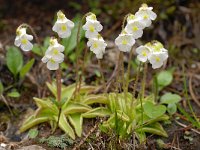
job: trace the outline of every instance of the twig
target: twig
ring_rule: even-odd
[[[105,37],[111,36],[109,35],[114,31],[121,25],[121,21],[116,22],[113,26],[112,26],[110,30],[109,30],[104,34],[104,38]]]
[[[1,98],[8,108],[12,116],[13,116],[13,113],[10,107],[11,106],[9,106],[7,101],[3,95],[2,93],[0,96]]]
[[[189,97],[188,92],[186,81],[186,77],[185,73],[186,75],[185,71],[185,67],[183,63],[182,67],[183,73],[183,81],[184,79],[183,83],[184,87],[184,91],[187,102],[189,106],[189,108],[195,120],[197,121],[198,125],[200,125],[200,124],[197,117],[196,118],[196,114],[195,114],[191,104],[190,101]]]
[[[78,145],[77,145],[71,150],[75,150],[80,149],[81,145],[84,144],[84,143],[91,134],[97,129],[98,125],[104,121],[105,119],[105,118],[101,120],[99,121],[101,122],[97,122],[94,126],[95,127],[91,128],[89,132],[88,131],[88,135],[87,133],[84,138],[80,141]]]
[[[196,97],[193,90],[192,85],[192,77],[194,76],[190,75],[189,82],[189,90],[192,98],[196,104],[200,107],[200,103]]]
[[[188,126],[179,122],[176,120],[175,121],[176,123],[181,126],[185,128],[189,127]],[[200,132],[199,131],[192,128],[190,128],[190,130],[200,135]]]

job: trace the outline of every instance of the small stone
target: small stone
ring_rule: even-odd
[[[16,150],[47,150],[41,147],[42,146],[35,145],[31,145],[29,146],[25,146],[18,149]]]
[[[0,150],[6,150],[6,149],[0,146]]]
[[[0,146],[2,147],[6,147],[6,144],[5,143],[1,143]]]
[[[194,69],[198,66],[196,64],[192,64],[191,67],[192,68]]]

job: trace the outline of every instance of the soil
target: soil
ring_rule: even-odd
[[[153,27],[156,30],[148,29],[144,37],[144,41],[148,41],[152,37],[164,43],[169,49],[170,58],[166,67],[175,69],[174,74],[174,80],[172,84],[164,89],[160,94],[167,92],[173,92],[182,96],[181,106],[188,112],[188,106],[184,97],[182,65],[186,66],[186,76],[188,80],[187,84],[189,88],[189,97],[196,115],[200,118],[200,110],[197,104],[200,100],[200,47],[199,43],[200,39],[200,14],[196,11],[200,9],[200,3],[194,0],[189,2],[176,0],[171,5],[176,7],[172,14],[167,14],[167,20],[160,17]],[[7,87],[14,83],[14,78],[7,68],[5,60],[6,48],[7,45],[12,45],[15,37],[15,30],[21,23],[26,22],[34,27],[42,42],[46,35],[53,36],[51,29],[54,17],[57,10],[61,9],[67,12],[67,17],[71,18],[79,11],[69,5],[66,5],[66,1],[62,0],[58,2],[51,0],[47,1],[33,0],[28,1],[24,0],[14,1],[16,0],[0,0],[0,44],[3,46],[0,49],[0,79],[4,86]],[[31,72],[21,84],[17,84],[16,87],[21,94],[20,98],[10,98],[6,96],[9,106],[14,114],[14,116],[11,115],[5,104],[0,101],[0,143],[6,143],[10,149],[16,149],[23,146],[32,145],[39,145],[48,150],[59,150],[59,148],[51,148],[46,144],[39,143],[38,139],[52,135],[48,124],[42,124],[38,126],[39,134],[36,140],[27,138],[27,132],[20,134],[18,130],[24,119],[36,109],[35,103],[33,101],[32,97],[44,97],[50,94],[45,85],[45,82],[47,78],[46,71],[42,69],[42,65],[39,57]],[[136,145],[136,149],[147,149],[151,150],[158,149],[200,150],[200,131],[191,125],[182,114],[178,112],[171,117],[171,123],[164,126],[169,136],[168,138],[163,138],[156,136],[148,135],[147,141],[147,145]],[[105,25],[106,31],[103,32],[111,46],[109,50],[106,54],[106,58],[103,64],[104,70],[106,77],[110,77],[115,64],[112,60],[117,59],[113,52],[116,48],[112,46],[114,38],[120,31],[121,20],[128,10],[122,10],[118,15],[120,19],[114,19],[105,11],[100,16],[102,21],[107,17],[115,28],[110,28],[110,25]],[[117,140],[115,136],[111,137],[99,131],[99,129],[95,129],[79,149],[100,149],[104,150],[111,149],[110,144],[116,144],[117,149],[133,149],[132,140],[126,140],[112,143]],[[99,80],[99,77],[95,74],[93,70],[98,68],[96,60],[92,59],[87,65],[85,72],[85,79],[87,84],[93,84]],[[99,122],[99,118],[91,120],[85,120],[84,125],[84,130],[83,135],[85,135]],[[147,90],[151,90],[152,75],[156,72],[150,68],[147,82]],[[153,3],[151,4],[159,7],[155,10],[165,12],[171,6]],[[75,76],[74,71],[69,69],[68,73],[73,75],[63,81],[66,84],[73,82]],[[74,144],[66,149],[71,149],[80,143],[83,138],[79,138],[74,141]],[[91,6],[82,5],[80,12],[87,12]],[[161,149],[157,143],[157,139],[162,139],[165,144]],[[53,135],[59,136],[65,133],[58,129]],[[86,4],[82,1],[76,0],[77,3]],[[69,66],[73,67],[73,62],[69,62]],[[26,53],[25,59],[29,57]],[[114,1],[114,5],[119,1]],[[128,60],[127,55],[124,60]],[[54,72],[50,74],[54,77]],[[142,43],[139,40],[137,44]],[[40,77],[36,78],[39,73]],[[133,70],[131,73],[135,73]],[[7,89],[7,92],[11,89]],[[102,5],[98,7],[103,7]]]

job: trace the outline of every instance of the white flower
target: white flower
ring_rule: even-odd
[[[95,14],[92,14],[86,17],[86,22],[83,26],[82,28],[86,31],[85,33],[85,37],[88,38],[96,38],[94,37],[98,36],[98,32],[100,32],[103,28],[103,27],[100,23],[100,22],[96,20],[96,18]]]
[[[168,58],[168,53],[167,52],[163,52],[161,53],[154,53],[150,54],[149,58],[148,56],[149,61],[152,65],[152,68],[155,69],[159,68],[163,65],[164,61]]]
[[[149,45],[151,48],[151,52],[149,56],[148,57],[149,62],[152,64],[152,68],[155,69],[160,68],[167,59],[168,57],[168,52],[163,46],[160,42],[156,41],[154,41],[150,44],[146,44]]]
[[[115,43],[118,47],[120,51],[126,52],[130,52],[130,51],[132,47],[135,43],[135,39],[133,38],[132,34],[127,34],[126,32],[122,32],[115,40]]]
[[[26,28],[22,27],[18,27],[20,28],[17,28],[16,32],[17,36],[16,36],[14,44],[18,47],[22,47],[20,48],[24,51],[30,51],[33,47],[32,43],[29,41],[33,40],[33,36],[26,33]]]
[[[139,9],[138,13],[137,11],[135,15],[136,17],[137,18],[141,20],[145,26],[145,27],[149,27],[151,24],[153,19],[154,20],[155,20],[157,16],[156,13],[155,13],[152,11],[153,7],[149,7],[145,4],[143,4]]]
[[[71,31],[73,27],[74,29],[74,24],[71,20],[67,19],[63,13],[61,12],[63,11],[58,11],[57,14],[57,20],[54,25],[52,29],[54,32],[57,32],[60,38],[66,38],[70,36],[71,35]]]
[[[104,52],[105,54],[105,49],[107,45],[104,40],[99,34],[98,36],[94,38],[90,38],[88,42],[87,41],[87,46],[91,48],[89,49],[94,53],[95,53],[97,58],[100,59],[104,58],[103,57]]]
[[[141,37],[143,33],[143,30],[145,26],[140,19],[137,18],[133,15],[129,15],[129,17],[127,19],[127,24],[125,28],[125,31],[130,34],[132,34],[134,39],[137,39]]]
[[[137,48],[136,47],[136,52],[138,55],[137,54],[137,59],[142,62],[146,62],[148,59],[148,57],[151,51],[149,47],[145,46],[141,46]]]
[[[164,63],[167,60],[168,56],[168,52],[163,46],[160,42],[156,41],[151,41],[153,42],[148,43],[143,46],[141,46],[136,49],[136,53],[138,54],[137,59],[142,62],[146,62],[147,60],[152,64],[152,68],[155,69],[160,68]]]
[[[64,46],[58,43],[57,39],[51,38],[50,41],[50,45],[45,53],[45,55],[42,59],[43,64],[44,63],[47,63],[47,68],[50,70],[57,70],[59,67],[59,63],[62,63],[64,60],[64,54],[62,53],[64,50]]]

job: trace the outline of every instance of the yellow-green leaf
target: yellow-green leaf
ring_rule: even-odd
[[[81,115],[85,118],[93,118],[97,116],[102,117],[110,115],[111,112],[106,108],[104,107],[100,107],[93,109]]]
[[[35,98],[34,96],[33,100],[34,99],[38,107],[45,108],[47,108],[56,114],[58,114],[59,111],[57,106],[51,101],[47,99],[45,100],[39,98]]]
[[[62,111],[66,116],[66,114],[70,114],[82,112],[86,112],[91,110],[92,108],[87,105],[82,104],[78,103],[69,102],[69,104],[68,105],[64,107],[63,105],[62,110]]]
[[[92,104],[97,103],[104,104],[108,104],[108,100],[107,97],[106,97],[102,95],[90,95],[86,97],[83,101],[84,104]]]
[[[24,78],[27,73],[29,72],[33,65],[35,61],[34,57],[33,59],[32,59],[25,64],[20,71],[20,78]]]
[[[59,127],[67,134],[73,139],[75,139],[75,135],[73,130],[69,123],[68,122],[64,114],[65,113],[61,113],[59,121]]]
[[[77,135],[80,137],[81,137],[82,131],[83,117],[82,118],[81,114],[80,114],[76,113],[78,114],[74,114],[68,115],[68,117],[70,122],[73,126]]]
[[[7,49],[6,58],[6,63],[8,68],[13,74],[15,76],[19,73],[23,65],[23,58],[22,54],[18,48],[14,47],[10,47]]]

